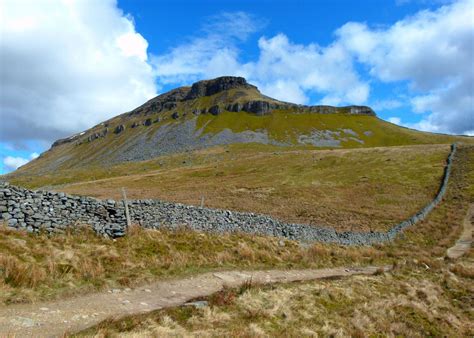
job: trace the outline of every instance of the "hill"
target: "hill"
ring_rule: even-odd
[[[110,167],[123,163],[149,160],[159,156],[231,144],[253,145],[258,144],[273,148],[350,148],[420,144],[449,143],[464,138],[419,132],[400,127],[379,119],[370,107],[360,106],[334,107],[326,106],[307,106],[278,101],[262,94],[256,87],[239,77],[221,77],[216,79],[197,82],[189,87],[177,88],[154,98],[134,110],[115,117],[78,134],[54,142],[51,148],[39,157],[18,170],[11,177],[44,175],[77,168]]]

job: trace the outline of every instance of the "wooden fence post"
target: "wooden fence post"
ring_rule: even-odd
[[[130,228],[131,224],[130,214],[129,211],[127,198],[125,190],[126,189],[122,187],[122,193],[123,201],[125,209],[126,220],[127,224],[127,228]]]
[[[204,206],[204,196],[201,196],[201,200],[200,207],[203,208]]]

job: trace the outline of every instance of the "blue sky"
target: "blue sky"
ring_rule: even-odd
[[[0,5],[3,16],[1,25],[0,78],[2,88],[0,95],[0,173],[8,172],[46,150],[55,139],[72,135],[111,117],[129,110],[161,92],[202,79],[225,75],[240,75],[257,85],[266,94],[283,100],[308,104],[329,104],[336,105],[359,104],[372,106],[380,117],[398,124],[422,130],[459,134],[474,134],[474,4],[473,0],[445,1],[414,0],[358,1],[195,1],[79,0],[70,2],[47,0],[6,0]]]

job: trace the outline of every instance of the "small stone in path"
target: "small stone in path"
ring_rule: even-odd
[[[192,306],[196,308],[201,308],[209,306],[207,301],[196,301],[194,302],[189,302],[184,304],[184,306]]]

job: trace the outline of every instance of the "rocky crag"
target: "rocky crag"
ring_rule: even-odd
[[[193,230],[222,233],[223,232],[240,232],[281,237],[306,242],[327,242],[348,245],[368,245],[392,240],[404,229],[424,219],[436,205],[440,203],[446,191],[457,146],[453,144],[448,158],[440,188],[435,198],[415,215],[396,225],[386,232],[338,232],[328,227],[285,223],[264,215],[204,208],[155,200],[137,200],[129,201],[132,222],[144,227],[157,229],[186,227]],[[71,196],[61,193],[42,191],[32,191],[0,183],[0,214],[9,227],[35,232],[45,231],[51,233],[60,233],[71,227],[83,224],[90,226],[99,234],[111,237],[120,237],[126,234],[125,208],[123,202],[111,200],[99,200],[88,197]]]

